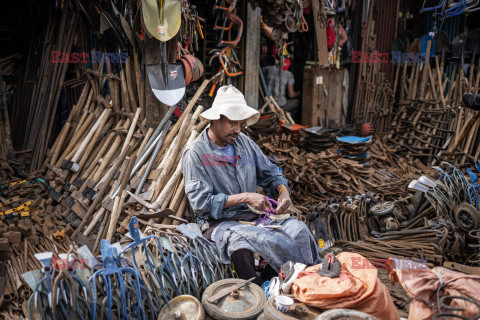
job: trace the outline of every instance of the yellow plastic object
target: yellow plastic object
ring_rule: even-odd
[[[9,184],[10,188],[12,186],[14,186],[18,184],[22,184],[28,181],[26,180],[21,180],[23,181],[18,181],[10,183]]]

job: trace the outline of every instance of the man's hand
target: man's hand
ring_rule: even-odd
[[[292,210],[293,204],[287,192],[285,196],[283,193],[279,196],[278,201],[278,206],[276,210],[276,214],[280,215],[286,213],[290,212]]]
[[[269,209],[273,209],[270,202],[267,199],[267,197],[261,194],[255,193],[248,193],[246,194],[247,198],[247,203],[255,209],[257,210],[264,211],[268,208]]]
[[[227,208],[237,205],[242,204],[248,204],[253,208],[260,211],[264,212],[267,208],[273,210],[272,206],[265,196],[257,193],[251,193],[242,193],[228,196],[226,203],[224,207]]]
[[[287,187],[283,185],[279,185],[281,186],[278,186],[279,192],[278,205],[275,213],[279,215],[290,212],[292,210],[293,204],[290,198],[290,196]]]

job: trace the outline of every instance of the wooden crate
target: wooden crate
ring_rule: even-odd
[[[302,95],[302,125],[311,126],[328,126],[328,121],[333,120],[337,125],[341,125],[345,123],[342,113],[343,96],[345,89],[342,84],[344,73],[344,69],[322,69],[307,65],[304,69],[304,75]],[[324,84],[328,93],[328,97],[324,92]]]

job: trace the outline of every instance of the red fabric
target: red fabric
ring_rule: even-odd
[[[336,256],[342,266],[340,276],[337,278],[321,277],[317,272],[321,265],[312,266],[300,273],[298,277],[293,283],[292,292],[298,300],[306,304],[323,309],[332,309],[343,308],[356,310],[364,312],[383,320],[399,320],[398,312],[386,287],[377,279],[377,270],[370,262],[360,255],[355,253],[344,252]]]
[[[180,118],[182,114],[182,113],[178,107],[176,107],[174,111],[174,114],[178,117]]]
[[[335,42],[336,38],[336,36],[333,27],[333,21],[334,20],[330,19],[328,21],[328,26],[326,27],[327,41],[328,48],[331,49],[331,48]]]
[[[437,290],[441,282],[440,276],[445,283],[443,295],[449,295],[469,297],[480,302],[480,276],[468,275],[463,273],[457,272],[441,267],[437,267],[432,269],[424,268],[407,268],[403,266],[397,266],[395,258],[387,260],[387,269],[392,284],[400,283],[412,300],[411,299],[409,310],[409,320],[431,320],[437,312]],[[477,315],[479,311],[477,307],[471,303],[460,299],[451,299],[450,306],[463,309],[465,311],[457,313],[469,318],[472,318]]]

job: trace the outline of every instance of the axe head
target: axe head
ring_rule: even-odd
[[[145,202],[151,201],[151,200],[153,196],[153,190],[150,189],[145,192],[137,195],[132,196],[132,194],[129,190],[127,194],[131,195],[130,200],[129,198],[128,203],[133,203],[138,202],[142,204],[144,203],[140,202],[143,200]]]
[[[93,189],[89,187],[86,187],[82,194],[87,198],[91,200],[94,200],[97,194],[97,192]]]
[[[152,191],[148,191],[145,193],[141,195],[136,195],[132,193],[129,191],[126,192],[131,196],[131,203],[137,202],[149,209],[157,210],[158,208],[155,207],[155,204],[152,204],[148,202],[150,200],[152,193]]]
[[[63,189],[64,191],[71,192],[74,190],[74,185],[71,185],[73,184],[67,182],[64,186]]]
[[[174,214],[174,212],[170,209],[167,208],[156,212],[148,212],[150,211],[144,209],[137,214],[138,217],[142,219],[164,218],[168,218],[168,217]]]
[[[49,195],[54,201],[59,202],[61,201],[62,197],[62,195],[53,189],[50,189],[48,192]]]
[[[107,197],[102,203],[103,208],[104,208],[109,211],[111,212],[113,209],[114,199],[112,199],[109,197]]]
[[[76,178],[75,180],[74,178],[73,185],[80,189],[85,181],[85,180],[80,178]]]
[[[79,164],[76,163],[70,160],[64,160],[61,165],[61,168],[72,171],[73,172],[78,172],[80,168]]]
[[[69,198],[68,196],[65,200],[66,205],[67,203],[67,206],[71,208],[76,202],[75,201],[70,195]]]
[[[88,247],[89,249],[93,249],[94,245],[94,240],[89,237],[84,236],[80,231],[75,237],[74,239],[76,242],[78,244],[82,246],[84,245]]]

